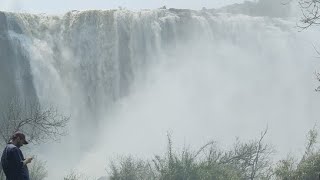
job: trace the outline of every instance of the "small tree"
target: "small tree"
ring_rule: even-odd
[[[303,23],[298,26],[303,29],[304,29],[308,28],[313,25],[320,25],[320,0],[299,0],[298,2],[300,6],[302,14],[301,23]]]
[[[261,134],[260,138],[256,140],[251,141],[244,143],[237,141],[234,146],[233,150],[229,151],[227,155],[224,158],[224,163],[232,164],[236,166],[242,173],[242,179],[248,179],[252,180],[257,179],[269,179],[272,175],[272,165],[271,156],[274,152],[274,148],[270,145],[266,144],[263,142],[269,128],[266,128]]]
[[[0,114],[0,143],[5,144],[9,141],[12,134],[17,131],[21,131],[25,133],[28,137],[28,141],[35,143],[40,143],[46,140],[58,140],[62,136],[66,134],[65,128],[70,118],[62,115],[58,113],[57,109],[52,107],[47,108],[45,107],[41,107],[39,103],[35,101],[31,101],[21,100],[17,98],[13,98],[9,104],[5,105],[1,108],[2,112]]]
[[[299,4],[302,14],[300,21],[301,23],[297,26],[303,30],[315,25],[320,25],[320,0],[298,0]],[[314,46],[314,48],[317,54],[320,56],[320,51],[318,47]],[[319,82],[320,80],[320,73],[316,72],[316,77]],[[316,89],[316,91],[320,91],[320,87],[319,85]]]

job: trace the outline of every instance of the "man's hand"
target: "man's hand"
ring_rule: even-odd
[[[34,159],[32,157],[30,158],[28,158],[23,161],[23,164],[26,165],[30,163],[32,163],[30,162]]]

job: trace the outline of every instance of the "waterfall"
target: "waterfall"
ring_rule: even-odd
[[[314,28],[300,33],[295,27],[295,19],[288,17],[275,17],[254,15],[232,14],[215,10],[203,10],[199,11],[170,9],[136,11],[122,10],[109,10],[71,11],[62,16],[53,16],[0,12],[0,97],[4,98],[12,96],[35,97],[41,105],[54,104],[61,112],[71,115],[70,134],[61,144],[46,145],[38,152],[45,157],[49,156],[50,179],[67,168],[79,167],[92,174],[103,175],[107,159],[114,154],[130,153],[143,155],[151,155],[164,149],[167,131],[171,131],[178,144],[183,145],[183,141],[197,147],[212,139],[225,144],[231,144],[236,136],[246,139],[258,136],[260,131],[267,126],[270,128],[268,139],[284,154],[303,147],[306,131],[316,123],[320,115],[316,108],[319,104],[319,96],[313,90],[317,85],[313,73],[318,66],[312,46],[319,34]],[[70,158],[66,164],[65,160],[66,152]]]

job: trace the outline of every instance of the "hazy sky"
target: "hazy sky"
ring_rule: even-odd
[[[228,4],[236,3],[240,3],[245,0],[57,0],[53,1],[45,0],[0,0],[0,11],[18,11],[22,12],[43,13],[62,13],[71,10],[99,9],[111,9],[118,8],[119,6],[134,10],[141,9],[152,9],[160,7],[165,5],[169,8],[177,8],[200,9],[203,7],[212,8],[216,8]]]

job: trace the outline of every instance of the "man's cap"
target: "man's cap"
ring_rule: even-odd
[[[27,140],[26,142],[26,138],[25,134],[19,131],[18,131],[13,134],[11,139],[13,140],[14,139],[18,137],[24,141],[23,144],[28,144]]]

